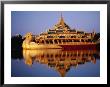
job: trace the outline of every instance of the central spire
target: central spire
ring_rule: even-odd
[[[61,29],[66,30],[71,28],[66,24],[62,15],[62,12],[61,15],[57,24],[55,25],[54,29],[58,30]]]
[[[64,27],[65,27],[65,23],[61,12],[61,17],[59,23],[61,25]]]

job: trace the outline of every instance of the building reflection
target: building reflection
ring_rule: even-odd
[[[54,49],[45,49],[41,50],[23,50],[23,57],[25,61],[25,65],[26,64],[30,66],[34,63],[32,62],[39,62],[40,64],[44,64],[48,65],[48,67],[54,68],[58,73],[59,71],[60,76],[64,77],[68,71],[69,71],[71,67],[75,67],[77,68],[79,64],[85,64],[87,62],[92,62],[94,65],[96,62],[96,58],[100,58],[99,56],[99,52],[98,52],[95,50],[70,50],[66,51],[68,50]]]

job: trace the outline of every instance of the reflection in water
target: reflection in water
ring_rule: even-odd
[[[64,77],[68,71],[69,71],[72,66],[76,67],[80,64],[85,64],[87,62],[92,62],[94,65],[96,62],[96,58],[100,58],[99,55],[99,53],[95,50],[70,50],[66,51],[68,50],[54,49],[45,49],[41,50],[23,50],[23,57],[25,61],[25,65],[26,64],[30,66],[34,63],[32,62],[37,62],[41,64],[45,64],[49,66],[48,67],[54,68],[58,73],[59,71],[60,76]]]
[[[19,59],[19,60],[23,59],[23,54],[21,50],[17,49],[18,50],[11,50],[11,55],[12,59]]]

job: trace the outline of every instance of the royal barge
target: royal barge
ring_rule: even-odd
[[[24,40],[22,45],[23,49],[96,49],[96,45],[97,43],[93,41],[93,39],[95,35],[96,34],[94,30],[93,31],[92,33],[85,32],[80,30],[75,29],[71,29],[65,22],[62,16],[62,14],[59,21],[56,25],[55,24],[53,28],[49,29],[47,29],[49,30],[38,35],[32,35],[32,33],[28,32],[30,33],[28,33],[24,36],[25,40]]]

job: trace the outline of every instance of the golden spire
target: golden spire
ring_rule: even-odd
[[[61,22],[64,22],[63,17],[61,12]]]
[[[64,27],[65,27],[65,23],[61,12],[61,17],[59,23],[61,25]]]

